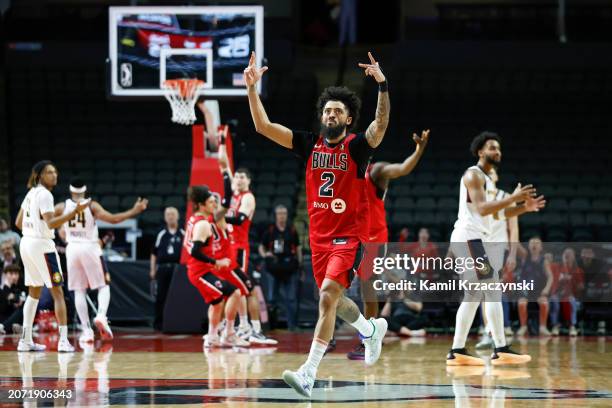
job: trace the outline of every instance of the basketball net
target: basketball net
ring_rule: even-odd
[[[172,121],[179,124],[186,125],[191,125],[196,121],[195,110],[195,103],[200,91],[204,85],[204,81],[196,79],[177,79],[164,81],[162,87],[165,97],[169,101],[172,111]]]

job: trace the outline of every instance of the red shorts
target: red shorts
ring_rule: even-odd
[[[207,304],[216,304],[220,302],[225,298],[233,293],[237,289],[232,284],[209,271],[205,272],[193,271],[188,268],[188,278],[192,285],[196,287]]]
[[[221,268],[214,274],[224,280],[225,280],[235,287],[238,288],[243,296],[248,296],[253,287],[253,285],[251,281],[248,277],[240,268],[236,267],[234,268],[229,267],[225,268]]]
[[[235,249],[236,257],[236,261],[241,270],[248,275],[248,268],[250,252],[250,248],[247,246],[243,247],[236,247]]]
[[[357,271],[357,276],[363,281],[368,281],[374,276],[373,272],[373,268],[374,258],[379,257],[385,257],[387,250],[387,244],[380,241],[376,241],[366,245],[363,252],[363,258],[359,268]]]
[[[312,248],[312,254],[311,258],[314,278],[318,287],[321,288],[324,279],[330,279],[335,281],[347,289],[351,284],[355,271],[358,267],[361,260],[361,243],[356,239],[351,239],[347,242],[342,244],[333,244],[327,248],[321,249],[316,249]]]

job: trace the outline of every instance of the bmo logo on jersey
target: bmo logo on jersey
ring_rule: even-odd
[[[345,201],[339,198],[335,198],[331,203],[331,208],[334,213],[343,213],[346,209],[346,205]]]

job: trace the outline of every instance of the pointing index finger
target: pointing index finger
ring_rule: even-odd
[[[249,66],[254,66],[255,64],[255,53],[256,52],[252,51],[249,62]]]
[[[376,64],[377,63],[372,54],[370,53],[372,52],[368,52],[368,56],[372,64]]]

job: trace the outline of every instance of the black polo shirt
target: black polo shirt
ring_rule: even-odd
[[[292,225],[288,224],[284,230],[281,232],[275,224],[271,224],[264,233],[262,239],[262,243],[266,249],[274,254],[274,255],[282,257],[289,256],[295,256],[297,252],[297,247],[299,244],[299,238],[296,230]]]
[[[172,263],[179,263],[181,254],[181,250],[185,233],[182,229],[177,230],[173,235],[166,227],[158,233],[152,252],[157,258],[157,264]]]

